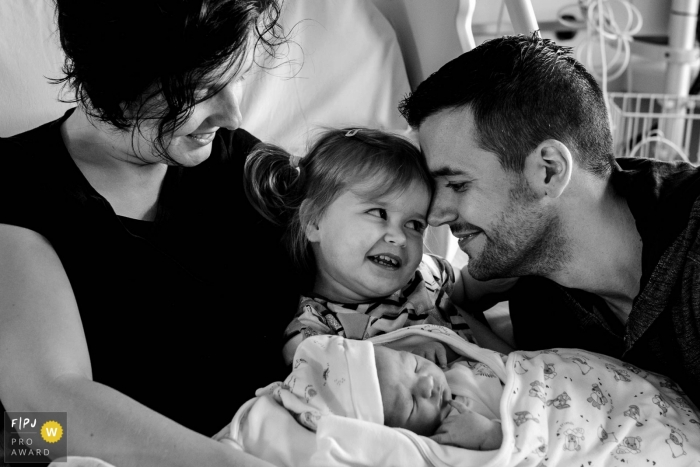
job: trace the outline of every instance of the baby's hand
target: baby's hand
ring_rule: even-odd
[[[438,342],[433,341],[415,347],[411,352],[425,358],[435,363],[443,369],[445,369],[447,364],[447,355],[445,346]]]
[[[472,411],[464,404],[458,401],[449,402],[459,413],[451,413],[443,422],[431,439],[439,443],[475,450],[494,450],[500,448],[503,436],[500,423],[492,421],[481,415]]]

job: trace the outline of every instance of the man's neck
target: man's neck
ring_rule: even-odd
[[[568,210],[570,214],[566,216],[567,234],[570,241],[572,260],[561,270],[548,277],[563,286],[579,289],[596,294],[605,300],[615,315],[624,323],[631,310],[633,301],[639,292],[641,274],[642,240],[626,200],[615,193],[612,187],[609,183],[600,197],[588,197]]]

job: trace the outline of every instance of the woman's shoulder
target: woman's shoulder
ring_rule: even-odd
[[[63,118],[16,135],[0,139],[0,198],[10,201],[0,206],[0,223],[20,226],[36,230],[37,223],[62,211],[65,203],[76,196],[84,188],[80,183],[80,178],[75,175],[76,168],[65,147],[60,132],[60,124]]]
[[[32,170],[37,175],[54,172],[57,163],[65,162],[63,157],[56,157],[56,153],[67,154],[60,131],[61,124],[71,112],[70,111],[60,118],[24,132],[8,137],[0,137],[0,165],[3,169],[0,173],[5,178],[15,178],[9,170]],[[17,180],[26,182],[27,179]]]

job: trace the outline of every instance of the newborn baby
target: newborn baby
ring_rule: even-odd
[[[485,406],[472,398],[454,395],[447,378],[462,383],[455,391],[472,395],[484,392],[483,383],[477,383],[469,363],[465,361],[453,363],[445,373],[433,362],[417,355],[410,353],[377,346],[374,350],[376,368],[383,408],[384,424],[391,427],[404,428],[425,436],[429,436],[437,442],[475,450],[491,450],[500,448],[502,440],[502,432],[500,423],[479,412],[489,413],[489,409],[476,411],[468,405]],[[498,392],[497,402],[500,397],[500,383],[495,376],[491,375],[482,381]],[[471,380],[476,384],[469,384]]]
[[[468,343],[445,331],[420,328],[379,339],[398,348],[412,350],[416,343],[431,341],[435,335],[474,360],[457,360],[444,372],[431,362],[410,353],[396,351],[368,341],[355,341],[336,336],[313,336],[305,340],[296,351],[291,374],[282,382],[271,384],[238,411],[219,439],[276,465],[300,466],[389,465],[424,467],[432,465],[489,466],[546,465],[644,465],[683,466],[700,457],[699,411],[684,396],[681,389],[667,378],[605,356],[574,349],[551,349],[533,352],[514,352],[506,357]]]
[[[256,395],[270,394],[304,426],[313,431],[317,430],[317,424],[325,414],[333,414],[410,430],[420,435],[429,436],[437,442],[472,449],[490,450],[499,448],[502,440],[501,426],[497,419],[499,402],[502,391],[500,382],[486,365],[464,361],[455,363],[444,373],[435,363],[414,354],[374,345],[370,342],[347,339],[339,336],[320,335],[304,340],[295,353],[292,372],[283,383],[275,383],[258,391]]]

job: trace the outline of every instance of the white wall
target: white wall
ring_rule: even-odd
[[[371,0],[387,18],[395,30],[407,65],[410,85],[413,90],[428,76],[439,69],[443,65],[462,53],[456,30],[456,24],[455,20],[460,0]]]
[[[37,126],[60,117],[71,105],[58,102],[60,87],[49,84],[48,79],[60,77],[60,71],[63,61],[54,24],[52,2],[44,0],[0,0],[0,97],[0,137],[10,136]]]

